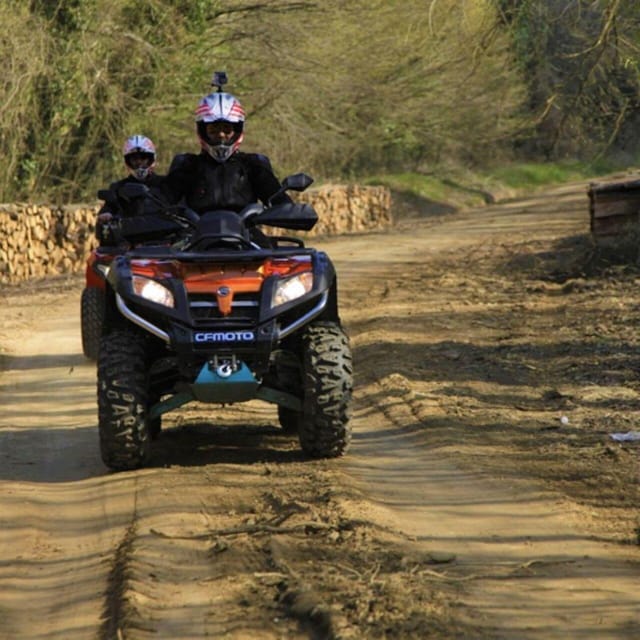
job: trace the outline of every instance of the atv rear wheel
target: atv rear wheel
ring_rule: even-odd
[[[162,430],[162,420],[160,416],[148,421],[148,425],[149,435],[151,436],[152,440],[156,440],[160,435]]]
[[[81,296],[81,331],[83,354],[90,360],[97,360],[98,356],[101,335],[105,304],[104,293],[102,289],[95,287],[85,287]]]
[[[303,410],[299,425],[299,439],[303,451],[312,457],[323,458],[337,457],[345,453],[351,441],[350,408],[353,383],[352,357],[348,338],[338,323],[332,322],[316,322],[307,327],[303,335],[303,387],[304,391]]]
[[[148,426],[150,435],[153,440],[157,439],[160,435],[162,428],[162,416],[160,415],[153,419],[147,418]],[[160,401],[160,396],[154,395],[148,399],[147,414],[148,416],[149,411],[152,406]]]
[[[288,434],[295,434],[299,432],[299,425],[302,418],[302,412],[291,409],[287,407],[278,406],[278,417],[279,423],[283,431]]]
[[[147,420],[148,393],[147,384],[145,342],[137,332],[128,330],[117,330],[103,337],[101,341],[98,368],[98,409],[100,445],[102,460],[110,468],[116,470],[125,470],[139,468],[149,459],[151,439],[150,426]]]

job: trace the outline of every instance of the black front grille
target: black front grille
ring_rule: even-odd
[[[258,319],[259,293],[236,293],[234,296],[230,314],[224,317],[220,312],[216,297],[210,294],[190,294],[188,298],[189,300],[190,312],[195,325],[207,323],[212,320],[221,319],[238,321],[244,323],[256,323]]]

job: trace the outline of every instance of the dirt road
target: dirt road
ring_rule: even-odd
[[[99,459],[95,402],[95,367],[81,356],[78,319],[81,278],[66,278],[1,289],[0,343],[0,637],[4,640],[169,639],[410,638],[534,640],[640,638],[638,441],[618,442],[610,435],[637,431],[640,406],[639,269],[600,261],[589,243],[586,186],[572,185],[541,197],[445,216],[431,216],[427,210],[405,210],[393,232],[319,240],[337,264],[340,277],[342,314],[353,343],[356,377],[355,441],[347,457],[331,461],[306,461],[295,441],[278,430],[274,408],[258,402],[217,409],[198,404],[170,415],[154,449],[152,466],[137,472],[109,473]]]

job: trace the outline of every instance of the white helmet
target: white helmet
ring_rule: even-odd
[[[217,162],[225,162],[239,147],[243,139],[243,132],[245,117],[245,112],[239,101],[232,94],[217,92],[208,95],[201,99],[195,112],[197,134],[201,145]],[[230,123],[233,128],[233,136],[224,141],[211,139],[206,133],[206,123],[223,122]]]
[[[130,174],[137,179],[142,181],[147,179],[150,174],[152,173],[156,163],[156,149],[154,144],[148,137],[141,135],[134,135],[126,139],[123,149],[124,162]],[[136,153],[147,159],[149,163],[145,166],[136,166],[131,164],[132,158]]]

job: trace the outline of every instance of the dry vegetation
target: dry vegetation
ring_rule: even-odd
[[[156,0],[33,1],[6,0],[0,7],[4,35],[0,48],[6,69],[0,84],[0,146],[6,170],[0,177],[0,201],[46,197],[58,201],[84,201],[122,171],[119,150],[123,137],[137,131],[153,137],[160,149],[160,169],[166,169],[174,152],[196,149],[191,113],[199,97],[208,90],[212,70],[224,68],[249,114],[245,147],[266,152],[281,172],[304,169],[321,179],[350,178],[392,170],[428,172],[454,165],[482,166],[516,149],[530,159],[553,159],[571,154],[589,158],[598,153],[635,154],[639,96],[637,35],[639,8],[630,0],[539,2],[531,0],[330,1],[278,0],[272,2]]]

